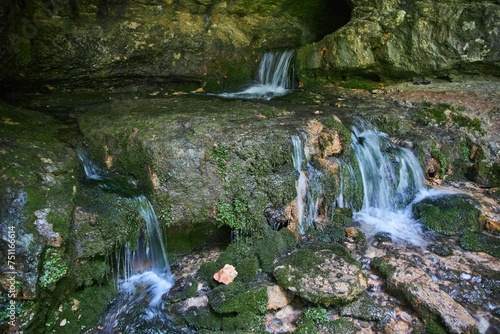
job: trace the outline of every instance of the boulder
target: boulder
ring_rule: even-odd
[[[414,204],[412,210],[414,217],[422,222],[425,229],[448,235],[455,235],[467,232],[480,232],[482,229],[479,219],[481,206],[477,200],[470,196],[465,194],[444,194],[438,196],[428,197]]]
[[[466,309],[456,302],[448,294],[441,290],[436,282],[427,274],[421,269],[406,260],[393,258],[389,256],[379,258],[375,258],[373,261],[374,266],[380,271],[385,278],[388,289],[401,296],[414,308],[423,320],[428,321],[442,321],[450,333],[476,333],[477,329],[476,323],[473,317],[468,313]]]
[[[340,305],[349,303],[356,299],[367,287],[367,283],[358,263],[351,257],[345,249],[339,246],[314,246],[310,245],[299,249],[280,261],[278,263],[274,270],[274,275],[279,285],[294,294],[310,302],[326,305]]]

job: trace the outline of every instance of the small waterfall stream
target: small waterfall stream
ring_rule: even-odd
[[[417,159],[411,150],[407,148],[400,147],[392,143],[388,135],[372,128],[366,124],[352,127],[352,146],[360,169],[361,179],[352,182],[362,182],[364,195],[362,209],[354,214],[354,219],[361,223],[362,229],[369,237],[379,232],[389,233],[395,242],[405,242],[423,247],[426,243],[421,225],[412,217],[411,208],[413,203],[421,200],[425,197],[437,195],[441,192],[428,189],[424,181],[424,173]],[[336,201],[340,206],[348,204],[343,198]],[[350,177],[354,177],[355,173],[349,172]]]
[[[314,168],[311,164],[307,163],[307,169],[303,171],[303,165],[306,158],[305,155],[305,151],[301,140],[299,136],[295,135],[291,137],[294,149],[292,157],[295,170],[299,173],[299,177],[296,183],[297,201],[297,207],[298,229],[300,234],[303,235],[307,226],[312,226],[317,222],[319,211],[319,205],[322,192],[321,183],[320,185],[321,172]]]
[[[133,198],[137,204],[138,210],[146,224],[146,233],[141,234],[135,244],[134,250],[130,243],[126,244],[118,259],[118,286],[120,295],[106,315],[101,333],[110,333],[118,330],[133,333],[149,328],[148,332],[154,333],[156,328],[164,328],[168,326],[167,315],[161,308],[162,296],[168,293],[174,282],[167,256],[166,248],[155,212],[146,196],[137,194],[136,190],[129,190],[130,186],[121,175],[108,174],[104,172],[87,157],[81,150],[79,156],[84,168],[86,178],[96,182],[102,188]]]
[[[276,51],[265,52],[260,62],[258,76],[258,81],[254,84],[240,91],[229,93],[216,94],[219,96],[227,98],[254,99],[270,100],[275,97],[284,95],[289,92],[292,87],[292,81],[290,78],[290,72],[292,60],[294,54],[294,50],[286,50],[282,52]]]

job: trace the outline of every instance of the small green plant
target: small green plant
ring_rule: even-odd
[[[42,268],[42,274],[39,280],[39,283],[42,288],[48,288],[55,284],[57,281],[65,275],[68,269],[60,254],[58,250],[54,248],[50,248],[46,251]]]
[[[225,175],[227,166],[227,161],[229,153],[229,151],[224,146],[219,143],[214,145],[211,149],[211,154],[209,159],[217,166],[218,173],[221,177]]]
[[[315,324],[320,325],[324,325],[328,323],[329,321],[328,315],[326,309],[319,307],[310,307],[304,311],[303,315],[306,319],[314,322]]]
[[[446,158],[443,152],[438,149],[436,144],[432,142],[431,151],[431,157],[438,160],[439,163],[441,168],[441,177],[444,178],[448,165],[447,159]]]
[[[166,227],[170,227],[173,221],[172,216],[172,208],[170,207],[166,207],[168,208],[164,208],[160,209],[158,216],[158,218],[162,221],[163,221],[166,226]]]
[[[468,162],[470,161],[470,157],[471,153],[469,147],[464,143],[463,143],[460,148],[460,152],[463,159]]]
[[[214,218],[219,222],[220,222],[234,229],[243,229],[246,225],[247,218],[246,220],[245,214],[248,210],[248,206],[243,202],[235,198],[231,203],[226,202],[222,202],[217,205],[217,213]]]
[[[476,118],[472,119],[464,115],[459,114],[455,112],[452,116],[454,121],[458,126],[469,129],[478,131],[482,133],[483,131],[481,127],[481,123],[479,119]]]

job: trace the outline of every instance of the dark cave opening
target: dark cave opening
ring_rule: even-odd
[[[327,35],[332,33],[344,26],[350,21],[352,9],[347,0],[324,0],[310,1],[306,2],[302,0],[287,0],[284,5],[287,10],[300,19],[308,26],[315,35],[315,40],[319,41]]]

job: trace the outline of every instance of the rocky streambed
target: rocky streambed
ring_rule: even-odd
[[[495,333],[499,331],[499,196],[498,79],[458,83],[433,81],[430,85],[401,84],[384,86],[374,83],[350,82],[303,90],[269,102],[224,100],[203,95],[157,90],[128,95],[88,94],[82,104],[82,96],[55,93],[23,97],[21,104],[24,108],[1,104],[2,209],[2,229],[14,226],[19,236],[17,301],[19,306],[17,327],[37,333],[94,332],[114,295],[113,259],[127,240],[133,240],[143,224],[128,194],[107,191],[85,182],[77,151],[83,147],[102,168],[122,175],[133,191],[148,195],[164,231],[176,284],[161,304],[172,328],[179,332],[188,332],[413,333]],[[426,232],[427,245],[419,248],[402,242],[394,243],[388,234],[365,235],[351,213],[358,209],[331,206],[339,194],[340,170],[334,159],[351,157],[349,128],[360,116],[388,135],[393,143],[412,149],[421,164],[428,185],[464,193],[466,197],[421,204],[418,213]],[[303,235],[297,234],[297,173],[293,165],[291,136],[306,133],[313,166],[324,172],[322,218]],[[227,285],[215,282],[213,275],[226,264],[232,264],[238,273],[233,283]],[[358,187],[350,188],[352,199],[360,196]],[[7,254],[5,239],[0,248]],[[9,285],[2,276],[2,287]]]

